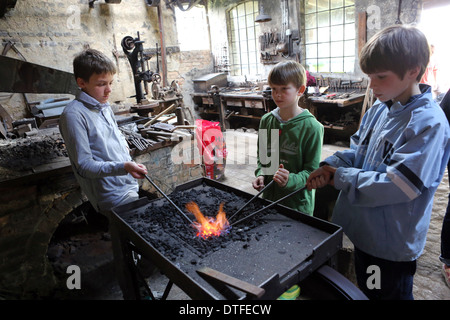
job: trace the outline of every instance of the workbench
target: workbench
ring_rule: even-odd
[[[311,103],[308,109],[325,128],[325,137],[327,143],[333,143],[336,141],[348,141],[348,138],[358,129],[359,121],[361,114],[362,104],[365,97],[365,93],[349,93],[347,98],[345,92],[337,92],[336,94],[330,93],[318,97],[314,96],[310,96]]]
[[[310,96],[310,100],[315,104],[334,104],[338,106],[339,107],[343,107],[351,105],[362,102],[364,100],[365,94],[366,93],[351,93],[348,97],[344,98],[327,98],[328,95],[316,97],[314,96]],[[339,96],[340,92],[336,95]]]
[[[263,115],[275,107],[271,97],[267,97],[262,93],[251,91],[236,90],[232,91],[212,93],[202,92],[191,94],[200,114],[207,116],[210,115],[218,117],[222,129],[230,129],[230,121],[232,118],[239,119],[254,120],[259,121]]]

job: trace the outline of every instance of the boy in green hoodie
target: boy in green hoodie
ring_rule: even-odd
[[[289,60],[278,64],[269,72],[268,83],[272,90],[272,97],[278,108],[264,115],[260,122],[258,136],[258,167],[255,172],[256,179],[252,183],[253,187],[259,191],[273,179],[275,183],[264,191],[262,197],[271,201],[275,201],[304,186],[310,173],[319,167],[324,130],[322,126],[309,111],[299,106],[299,101],[306,89],[306,71],[299,63]],[[315,197],[314,190],[305,190],[279,203],[306,214],[312,215],[314,210],[314,201]],[[271,162],[278,158],[280,163],[275,164]]]

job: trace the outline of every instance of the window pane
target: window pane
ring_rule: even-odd
[[[245,11],[245,5],[243,4],[239,5],[237,7],[238,16],[244,16],[246,12]]]
[[[306,0],[305,5],[305,13],[309,13],[316,12],[316,0]]]
[[[258,60],[257,61],[257,57],[254,52],[251,52],[249,55],[249,63],[252,64],[256,64]]]
[[[304,4],[305,13],[303,17],[305,24],[305,67],[312,72],[353,72],[355,61],[355,13],[354,0],[306,0],[299,2]]]
[[[343,25],[339,25],[337,26],[332,26],[331,29],[331,40],[336,41],[343,40],[344,38],[344,29]]]
[[[308,43],[316,43],[317,41],[317,29],[312,29],[310,30],[306,30],[305,33],[305,42]]]
[[[335,10],[332,10],[331,13],[331,25],[343,24],[344,20],[344,13],[343,9],[339,9]]]
[[[237,22],[237,18],[233,18],[230,24],[230,27],[232,31],[237,30],[238,28]]]
[[[350,7],[345,9],[345,23],[350,23],[355,22],[355,9],[354,7]]]
[[[331,42],[331,57],[341,57],[342,59],[344,52],[344,43],[341,41],[337,42]]]
[[[323,12],[321,12],[317,14],[318,19],[318,27],[322,27],[329,26],[330,22],[329,12],[327,11]]]
[[[347,40],[351,39],[355,39],[355,24],[348,24],[344,25],[344,31],[345,39]]]
[[[248,51],[247,41],[241,41],[240,44],[240,48],[241,54],[245,54],[249,52]]]
[[[306,59],[306,69],[307,69],[311,72],[318,72],[317,64],[317,60],[315,59]]]
[[[316,28],[317,26],[316,15],[315,13],[313,14],[309,14],[305,16],[305,29]]]
[[[354,69],[355,59],[354,57],[347,57],[349,58],[344,58],[344,72],[353,72]]]
[[[344,48],[344,56],[354,56],[355,54],[355,40],[351,40],[349,41],[345,41]]]
[[[238,19],[238,24],[239,28],[245,28],[246,24],[246,21],[245,16],[239,16]]]
[[[239,40],[242,42],[247,40],[247,30],[245,29],[240,29],[239,32]]]
[[[317,45],[315,44],[311,44],[313,45],[306,45],[306,56],[309,58],[316,58],[317,56]]]
[[[247,29],[247,38],[250,40],[254,40],[256,35],[255,30],[255,28],[253,27],[251,27]]]
[[[326,42],[330,41],[330,28],[328,27],[324,27],[326,28],[319,28],[318,31],[318,42]]]
[[[318,59],[318,72],[330,72],[330,63],[328,58],[326,59]]]
[[[246,2],[245,5],[246,12],[247,14],[253,12],[253,1],[248,1],[250,2]]]
[[[329,0],[317,0],[317,11],[329,10]]]
[[[252,27],[254,25],[254,21],[255,19],[253,14],[250,14],[246,16],[246,26],[248,27]]]
[[[344,1],[345,0],[331,0],[330,5],[331,9],[336,8],[338,8],[343,7]]]
[[[318,56],[319,58],[323,58],[330,57],[330,44],[328,43],[322,43],[318,45]]]
[[[331,58],[331,72],[343,72],[343,62],[342,58]]]

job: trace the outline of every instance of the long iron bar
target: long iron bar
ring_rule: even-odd
[[[261,194],[270,186],[274,183],[274,180],[272,180],[257,194],[246,203],[235,213],[228,219],[230,221],[237,215],[249,204]]]
[[[289,194],[269,204],[269,205],[262,208],[248,215],[240,220],[237,221],[233,223],[231,223],[231,226],[238,224],[259,213],[264,210],[268,209],[273,206],[286,199],[292,196],[305,189],[306,189],[306,186],[300,188]]]
[[[157,190],[158,191],[168,200],[171,205],[175,207],[182,216],[192,224],[193,222],[175,203],[154,183],[148,176],[149,175],[145,175],[145,177]]]

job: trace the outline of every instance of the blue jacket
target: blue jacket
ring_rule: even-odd
[[[75,100],[65,107],[59,121],[60,131],[64,139],[75,176],[82,189],[95,209],[99,211],[107,211],[121,203],[129,193],[138,192],[139,188],[137,181],[124,170],[124,162],[131,160],[126,140],[118,128],[114,115],[109,104],[102,104],[84,92],[80,91]]]
[[[411,261],[417,259],[422,252],[424,247],[432,209],[434,194],[444,174],[449,158],[450,147],[449,143],[450,131],[448,123],[443,111],[433,100],[429,86],[421,86],[422,94],[412,97],[406,105],[395,103],[390,106],[377,100],[364,116],[359,129],[351,138],[350,150],[338,152],[323,161],[338,168],[334,177],[335,188],[341,190],[333,212],[332,222],[342,226],[345,233],[357,248],[371,255],[391,261]]]

